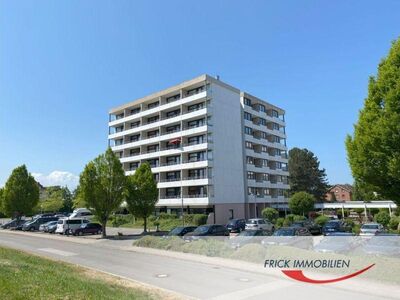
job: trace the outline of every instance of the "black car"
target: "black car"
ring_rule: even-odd
[[[351,226],[349,226],[346,222],[339,220],[332,220],[330,221],[329,221],[323,226],[322,231],[323,235],[328,235],[332,233],[339,232],[351,232]]]
[[[177,236],[181,237],[190,232],[192,232],[198,227],[194,226],[178,226],[180,227],[176,227],[170,231],[167,235],[169,237],[173,236]]]
[[[321,227],[317,224],[313,222],[308,220],[303,220],[305,221],[296,221],[293,223],[292,223],[291,227],[295,227],[304,228],[308,229],[309,232],[314,235],[318,235],[321,234]]]
[[[227,228],[225,226],[221,225],[204,225],[197,227],[194,231],[187,233],[184,237],[185,240],[188,241],[199,239],[200,237],[213,236],[229,236],[229,232]]]
[[[56,221],[60,218],[56,217],[39,217],[23,224],[22,229],[24,231],[35,231],[39,230],[40,225],[52,221]]]
[[[102,227],[100,224],[96,223],[84,223],[86,224],[82,224],[79,228],[75,229],[70,229],[70,233],[74,235],[79,235],[92,234],[92,235],[96,234],[100,234],[102,231]]]
[[[1,226],[2,229],[13,229],[25,223],[25,220],[19,220],[19,221],[16,219],[12,219],[14,220],[11,220],[7,222],[2,225]]]
[[[226,226],[227,229],[231,232],[236,232],[240,233],[241,231],[245,230],[246,220],[244,219],[231,219]]]

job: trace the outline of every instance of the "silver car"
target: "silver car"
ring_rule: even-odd
[[[251,219],[247,220],[245,227],[245,230],[257,230],[262,229],[260,230],[274,231],[274,225],[270,222],[264,219],[260,218],[253,218],[255,219]]]
[[[360,236],[372,236],[376,234],[377,232],[381,232],[385,229],[384,228],[381,224],[377,223],[365,223],[367,224],[363,224],[360,229]]]

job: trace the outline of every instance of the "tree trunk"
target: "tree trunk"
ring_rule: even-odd
[[[144,217],[144,232],[147,232],[147,217]]]
[[[101,226],[102,224],[102,238],[106,238],[106,228],[107,220],[103,220]]]

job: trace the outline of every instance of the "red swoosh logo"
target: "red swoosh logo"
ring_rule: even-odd
[[[298,281],[299,281],[316,284],[320,284],[331,283],[340,281],[348,279],[359,275],[373,267],[376,264],[371,264],[371,265],[363,269],[348,275],[341,277],[332,279],[324,280],[319,280],[308,278],[308,277],[304,275],[302,270],[282,270],[283,273],[287,276]]]

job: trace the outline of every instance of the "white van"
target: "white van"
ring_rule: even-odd
[[[61,234],[66,234],[70,229],[74,230],[81,227],[82,224],[89,223],[89,220],[81,218],[61,218],[63,219],[59,219],[57,223],[57,227],[55,232]]]
[[[70,218],[78,218],[91,219],[93,216],[92,212],[89,210],[85,208],[76,208],[69,217]]]

